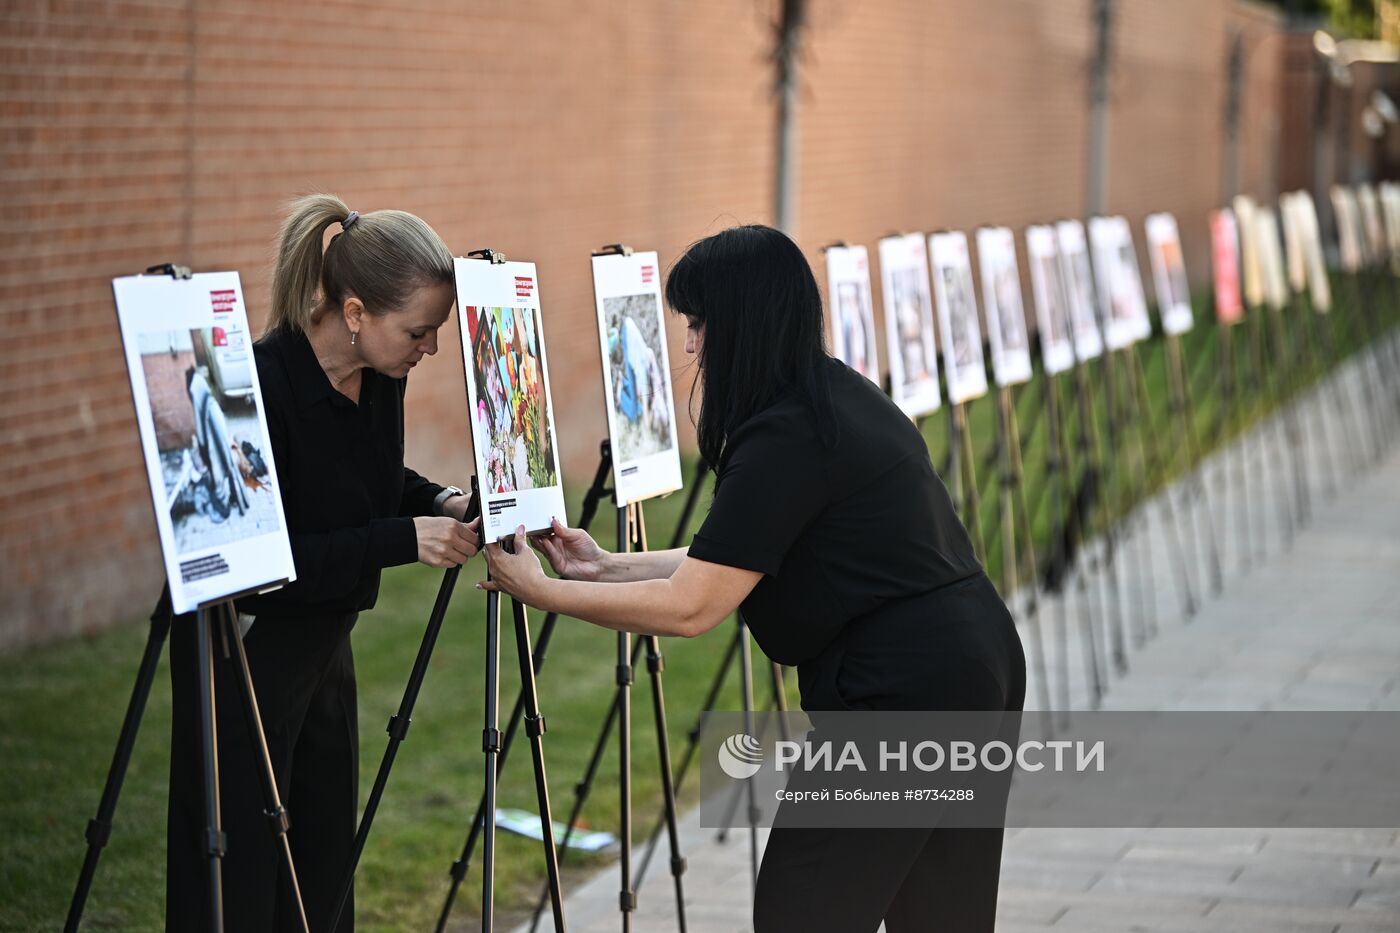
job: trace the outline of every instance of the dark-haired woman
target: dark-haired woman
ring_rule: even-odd
[[[687,322],[686,350],[697,356],[703,386],[698,428],[700,453],[717,468],[713,505],[689,548],[649,553],[608,554],[584,532],[559,526],[534,542],[564,579],[549,578],[529,548],[486,548],[496,587],[536,607],[615,629],[645,634],[693,636],[710,630],[740,607],[755,638],[771,659],[797,667],[804,710],[1020,710],[1024,696],[1025,661],[1012,619],[978,562],[918,431],[871,382],[828,356],[824,349],[821,300],[811,269],[797,246],[773,228],[750,226],[731,229],[696,243],[674,266],[666,286],[667,301]],[[826,830],[779,828],[770,834],[759,879],[754,921],[756,931],[875,931],[883,919],[888,931],[991,931],[994,924],[1002,835],[1001,829]]]
[[[359,613],[375,605],[382,568],[419,561],[434,567],[457,566],[476,554],[476,531],[462,522],[468,499],[458,488],[435,485],[404,466],[403,400],[408,372],[437,350],[437,334],[455,300],[452,256],[433,230],[416,216],[394,210],[358,215],[337,198],[318,194],[296,201],[282,232],[268,325],[254,352],[297,576],[295,582],[272,593],[238,600],[239,620],[281,798],[291,817],[289,837],[307,918],[312,931],[326,931],[346,868],[358,811],[358,741],[355,682],[350,635]],[[300,930],[300,922],[266,816],[250,737],[245,726],[231,666],[216,655],[221,815],[228,842],[223,862],[223,910],[228,931]],[[193,627],[179,620],[172,633],[172,679],[175,693],[168,834],[167,929],[206,929],[209,913]],[[336,929],[353,930],[353,902]],[[326,231],[341,228],[323,250]]]

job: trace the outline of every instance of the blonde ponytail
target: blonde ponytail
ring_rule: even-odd
[[[325,309],[339,306],[348,295],[361,299],[369,313],[384,314],[402,307],[414,289],[427,285],[454,283],[451,253],[431,227],[415,215],[401,211],[383,210],[355,216],[340,198],[326,194],[313,194],[296,200],[282,229],[272,285],[272,300],[267,329],[307,330]],[[333,223],[344,227],[322,250],[325,232]]]

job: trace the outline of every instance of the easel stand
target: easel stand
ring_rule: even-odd
[[[1201,455],[1201,446],[1194,414],[1195,409],[1191,398],[1189,374],[1185,364],[1179,335],[1169,334],[1164,336],[1167,357],[1167,369],[1169,402],[1179,444],[1186,452],[1191,478],[1192,501],[1188,505],[1193,536],[1207,557],[1211,593],[1218,595],[1223,587],[1223,573],[1217,545],[1213,513]]]
[[[1218,323],[1220,356],[1220,406],[1212,433],[1218,443],[1231,443],[1231,429],[1239,422],[1235,372],[1234,323]],[[1248,455],[1243,443],[1233,443],[1235,450],[1234,516],[1237,570],[1246,575],[1252,567],[1252,549],[1250,543],[1250,498],[1248,476]],[[1227,446],[1224,457],[1230,456]],[[1229,471],[1227,467],[1227,488]]]
[[[1031,637],[1032,663],[1036,671],[1043,732],[1046,739],[1053,739],[1054,729],[1044,641],[1040,617],[1040,600],[1036,588],[1035,569],[1037,565],[1030,514],[1026,501],[1019,429],[1011,386],[999,386],[997,390],[1000,463],[1000,501],[1003,584],[1006,600],[1012,600],[1020,589],[1021,550],[1018,546],[1017,529],[1031,570],[1026,580],[1025,611]]]
[[[483,793],[478,803],[461,852],[449,871],[451,882],[437,921],[436,930],[440,933],[444,931],[460,886],[465,878],[485,823],[486,801]],[[585,531],[593,520],[600,500],[605,491],[606,479],[611,463],[609,451],[605,448],[602,459],[591,486],[583,501],[581,513],[576,527]],[[504,765],[521,723],[525,717],[526,695],[523,687],[515,702],[501,743],[497,764],[497,775]],[[558,614],[552,612],[547,614],[531,657],[532,672],[537,675],[543,666],[551,639],[557,624]],[[567,833],[558,848],[557,859],[562,860],[570,840]],[[548,885],[542,894],[540,911],[548,898],[549,890]]]
[[[1121,614],[1118,610],[1116,569],[1104,562],[1114,603],[1112,610],[1105,604],[1097,586],[1089,588],[1088,573],[1101,568],[1097,560],[1091,566],[1089,544],[1096,528],[1107,536],[1108,524],[1104,511],[1106,501],[1104,472],[1094,412],[1094,403],[1086,362],[1074,367],[1078,419],[1077,446],[1081,475],[1076,505],[1080,559],[1078,566],[1078,578],[1081,594],[1089,589],[1103,611],[1103,622],[1108,631],[1115,666],[1121,675],[1127,672],[1127,660]],[[1107,667],[1098,672],[1102,684],[1107,682]],[[1110,622],[1108,615],[1112,611],[1116,617]]]
[[[675,890],[679,930],[687,929],[682,878],[687,865],[680,853],[678,824],[662,683],[664,660],[656,636],[641,636],[634,643],[629,632],[618,632],[614,696],[582,780],[575,787],[575,795],[560,853],[566,853],[615,723],[618,733],[620,815],[619,836],[619,866],[620,874],[619,907],[624,932],[631,929],[631,915],[636,907],[636,890],[632,880],[631,747],[631,691],[634,670],[644,648],[647,653],[647,666],[650,679],[667,829],[671,845],[671,868]],[[644,514],[640,502],[618,507],[618,554],[646,549]],[[599,495],[612,461],[609,442],[602,442],[602,462],[594,480]],[[537,927],[543,904],[543,896],[536,908],[531,929]],[[687,501],[686,514],[693,510],[693,501]]]
[[[220,810],[216,703],[214,692],[214,645],[217,637],[225,658],[233,661],[247,727],[254,742],[254,753],[270,827],[275,836],[303,931],[308,927],[287,832],[291,821],[282,805],[260,716],[251,674],[239,632],[234,600],[248,593],[238,593],[199,606],[195,613],[203,775],[206,818],[204,845],[209,871],[209,930],[220,933],[223,929],[222,862],[226,844]],[[173,621],[168,592],[151,618],[151,626],[97,811],[85,830],[87,848],[64,926],[66,933],[75,933],[79,928],[101,852],[110,838],[116,808],[161,654]],[[169,263],[148,267],[144,274],[191,279],[190,268]]]
[[[1258,432],[1261,460],[1260,479],[1271,462],[1273,467],[1280,549],[1285,550],[1291,547],[1293,532],[1293,494],[1289,488],[1289,478],[1284,471],[1284,464],[1290,458],[1285,437],[1269,429],[1275,414],[1267,411],[1261,414]],[[1273,381],[1267,371],[1263,330],[1268,309],[1265,305],[1250,309],[1248,316],[1250,332],[1251,381],[1256,409],[1266,409],[1278,399],[1273,390]],[[1275,437],[1277,444],[1277,455],[1270,454],[1269,436]],[[1259,553],[1261,560],[1265,553],[1266,535],[1261,535]]]
[[[205,850],[208,860],[210,892],[210,930],[223,930],[222,863],[226,843],[221,823],[217,742],[217,713],[214,696],[214,655],[216,639],[226,658],[232,659],[247,726],[254,741],[257,767],[264,797],[265,812],[279,847],[279,856],[287,873],[302,929],[309,931],[287,833],[291,820],[281,803],[271,759],[260,718],[252,678],[238,630],[236,609],[232,597],[199,607],[195,618],[199,671],[198,676],[206,819]],[[86,834],[88,847],[65,925],[66,932],[78,930],[101,850],[110,836],[113,816],[163,646],[173,620],[169,612],[159,612],[151,619],[151,629],[96,817],[89,822]]]
[[[975,458],[967,417],[966,402],[952,405],[949,421],[949,434],[951,472],[953,483],[952,498],[962,512],[962,516],[970,534],[975,554],[980,562],[986,564],[986,548],[980,520],[980,499],[976,477]]]

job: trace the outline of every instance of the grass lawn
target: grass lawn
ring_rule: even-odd
[[[145,625],[134,621],[109,632],[0,658],[0,930],[58,929],[84,852],[83,828],[94,811],[146,635]],[[362,863],[357,894],[359,926],[365,930],[431,928],[482,786],[484,596],[471,588],[483,569],[476,561],[463,574]],[[170,713],[168,670],[163,661],[131,764],[110,845],[104,854],[85,914],[89,929],[159,929],[163,918],[165,801]],[[561,620],[538,684],[549,728],[545,741],[555,815],[564,818],[611,698],[615,645],[612,634],[575,621]],[[361,617],[354,634],[362,732],[362,796],[367,793],[386,743],[384,725],[398,704],[442,573],[415,565],[386,573],[377,609]],[[1192,414],[1205,446],[1216,445],[1265,413],[1273,394],[1251,391],[1227,412],[1220,403],[1223,362],[1220,334],[1203,307],[1183,347],[1191,374]],[[1160,337],[1139,348],[1150,415],[1117,426],[1116,464],[1136,455],[1138,440],[1149,458],[1148,491],[1188,466],[1188,449],[1175,435],[1166,392],[1166,357]],[[731,633],[726,625],[702,638],[665,642],[669,727],[676,761]],[[1038,556],[1048,554],[1051,497],[1045,494],[1046,381],[1040,374],[1015,392]],[[969,406],[990,572],[998,579],[1002,561],[996,477],[996,406],[988,399]],[[649,830],[660,799],[648,686],[642,664],[634,697],[634,823],[639,839]],[[519,917],[539,889],[538,843],[501,832],[496,900],[502,913]],[[1335,289],[1347,305],[1330,319],[1342,354],[1396,320],[1388,278],[1365,326],[1347,282]],[[590,826],[614,831],[618,809],[615,746],[605,757],[583,820]],[[500,804],[534,810],[535,798],[527,751],[522,744],[512,753],[501,783]],[[682,495],[646,507],[652,546],[666,546],[679,514]],[[1144,491],[1128,469],[1114,469],[1102,483],[1110,510],[1119,511]],[[458,900],[453,929],[474,928],[480,892],[479,855]],[[509,712],[518,679],[508,612],[502,630],[502,717]],[[1107,438],[1106,378],[1098,362],[1090,367],[1093,424],[1101,442]],[[1064,401],[1074,477],[1083,474],[1084,457],[1075,457],[1074,379],[1062,374],[1058,387]],[[1254,346],[1273,346],[1267,324],[1252,345],[1249,326],[1236,329],[1231,353],[1238,377]],[[946,410],[922,424],[936,464],[944,465],[947,448]],[[663,852],[643,890],[650,897],[670,897]],[[1319,364],[1319,340],[1292,335],[1284,350],[1292,360],[1306,348]],[[569,856],[567,876],[577,880],[608,861]],[[612,540],[613,513],[605,506],[594,528],[604,545]],[[1294,389],[1316,378],[1322,366],[1294,367]],[[737,678],[733,678],[718,708],[738,709]],[[696,801],[693,777],[680,796],[685,807]],[[1126,386],[1120,372],[1115,391],[1120,402]],[[575,509],[583,490],[573,485]]]

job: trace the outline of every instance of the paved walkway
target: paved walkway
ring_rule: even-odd
[[[1326,465],[1343,438],[1316,430],[1320,411],[1335,419],[1338,387],[1360,400],[1362,367],[1354,363],[1332,388],[1325,387],[1300,407],[1312,495],[1312,517],[1286,547],[1279,493],[1293,481],[1287,470],[1276,468],[1280,424],[1272,422],[1210,460],[1203,469],[1215,496],[1198,516],[1211,515],[1225,564],[1223,593],[1201,597],[1199,611],[1188,621],[1183,616],[1160,505],[1152,505],[1119,551],[1124,605],[1149,607],[1132,615],[1130,628],[1156,621],[1157,632],[1129,653],[1126,674],[1107,666],[1106,709],[1400,709],[1400,453],[1395,445],[1351,475],[1343,454],[1336,496],[1326,497]],[[1023,829],[1009,831],[1003,863],[998,930],[1007,933],[1041,931],[1174,933],[1266,931],[1272,933],[1395,933],[1400,930],[1400,820],[1396,829],[1371,830]],[[689,929],[701,933],[735,933],[749,929],[750,891],[747,832],[735,832],[721,845],[691,812],[683,823]],[[566,906],[571,932],[584,933],[618,930],[616,865],[569,893]],[[662,851],[642,890],[633,930],[676,930],[675,909]],[[1084,708],[1090,699],[1072,591],[1065,650],[1050,651],[1049,666],[1057,697],[1062,657],[1070,678],[1072,708]],[[1252,528],[1247,572],[1239,543],[1243,526]],[[1137,586],[1133,571],[1140,566],[1152,568],[1151,586]],[[1055,605],[1042,612],[1048,634],[1054,634]],[[1238,520],[1248,490],[1252,525]],[[1208,575],[1200,560],[1192,566],[1199,586]],[[1027,705],[1035,707],[1036,684],[1032,682]],[[1171,490],[1179,507],[1188,492]]]

